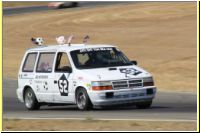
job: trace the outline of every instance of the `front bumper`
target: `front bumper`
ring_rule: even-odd
[[[112,105],[125,104],[141,102],[150,101],[155,97],[156,91],[156,87],[149,87],[151,88],[146,88],[136,89],[118,90],[102,91],[92,91],[88,93],[92,103],[93,103],[94,106],[108,106]]]

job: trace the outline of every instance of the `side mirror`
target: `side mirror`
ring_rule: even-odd
[[[72,68],[70,66],[66,66],[62,68],[62,70],[63,72],[72,73]]]
[[[135,65],[137,65],[137,61],[130,61]]]

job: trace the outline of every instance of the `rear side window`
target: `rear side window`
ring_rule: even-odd
[[[22,71],[25,72],[33,72],[36,60],[37,56],[37,53],[30,53],[28,54],[27,54],[23,67]]]
[[[39,57],[39,58],[36,71],[39,72],[48,72],[46,73],[51,72],[52,72],[53,63],[54,59],[55,53],[41,53]]]

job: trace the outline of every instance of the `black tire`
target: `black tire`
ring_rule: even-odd
[[[64,4],[62,4],[58,6],[57,9],[61,9],[65,8]]]
[[[72,2],[70,6],[73,7],[77,7],[78,6],[78,2]]]
[[[40,104],[39,104],[33,91],[31,88],[27,88],[25,91],[24,98],[25,107],[29,110],[38,110],[40,108]]]
[[[76,92],[76,102],[77,106],[79,109],[80,110],[88,110],[92,108],[92,104],[86,90],[83,88],[79,88]]]
[[[136,104],[136,107],[139,109],[145,109],[150,108],[152,104],[152,99],[151,101],[141,102]]]

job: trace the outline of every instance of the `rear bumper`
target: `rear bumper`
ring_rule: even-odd
[[[17,95],[17,99],[18,98],[20,102],[24,102],[23,95],[23,89],[19,88],[16,90]]]
[[[134,90],[115,90],[111,91],[97,92],[90,92],[89,94],[91,101],[92,102],[94,106],[107,106],[112,105],[125,104],[141,102],[150,101],[154,99],[156,92],[156,88],[154,87],[150,87],[152,88],[145,88]]]

